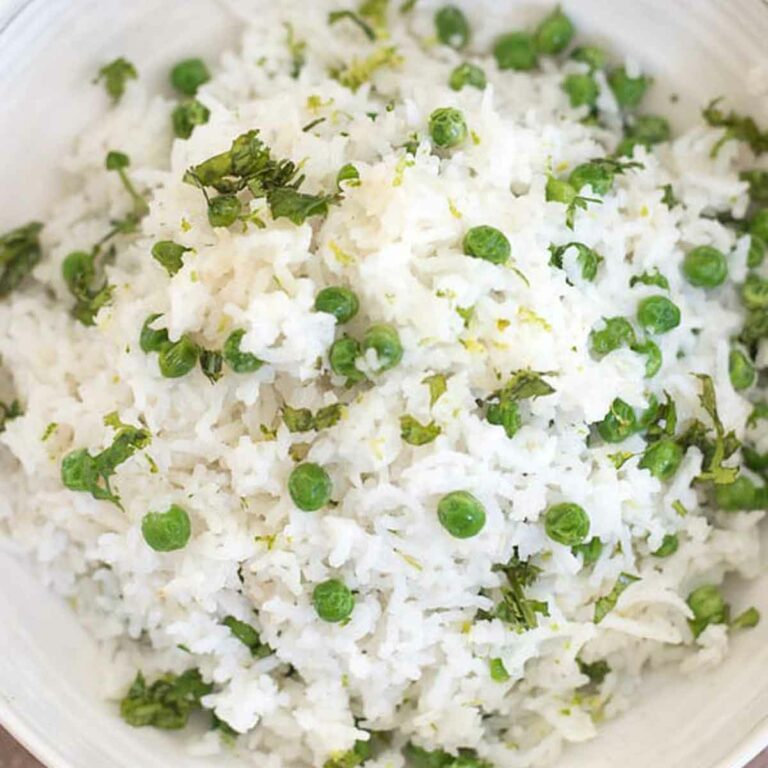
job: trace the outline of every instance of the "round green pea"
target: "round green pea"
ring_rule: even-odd
[[[535,46],[539,53],[546,55],[555,55],[561,53],[569,45],[575,34],[574,26],[568,17],[562,11],[558,6],[554,11],[541,22],[535,32]]]
[[[360,182],[360,173],[354,164],[348,163],[341,167],[337,174],[337,185],[341,190],[343,182],[349,182],[349,186],[359,186]]]
[[[627,130],[627,137],[638,143],[648,146],[668,141],[671,135],[671,130],[669,122],[666,118],[655,115],[642,115],[636,117],[633,122]]]
[[[637,107],[642,100],[651,82],[650,78],[641,75],[635,78],[629,76],[624,66],[622,66],[610,72],[608,76],[608,81],[618,104],[621,108],[631,109]]]
[[[676,473],[684,457],[684,450],[678,443],[671,439],[665,438],[651,444],[645,451],[639,463],[640,468],[649,470],[652,475],[660,480],[668,480]]]
[[[709,625],[727,623],[728,609],[718,588],[713,585],[704,585],[693,591],[688,597],[686,602],[694,615],[693,619],[689,621],[693,633],[696,637]]]
[[[664,296],[658,295],[648,297],[639,302],[637,312],[637,318],[640,324],[647,332],[659,334],[665,333],[679,326],[681,318],[680,310],[671,300]]]
[[[572,108],[584,106],[594,107],[597,103],[599,95],[599,88],[597,83],[591,74],[569,74],[563,82],[562,89],[568,94]]]
[[[86,290],[95,276],[95,271],[94,256],[92,252],[79,251],[75,251],[68,254],[62,263],[62,275],[69,289],[74,292],[81,292]]]
[[[190,58],[180,62],[173,67],[170,74],[170,79],[173,86],[176,90],[187,96],[194,96],[199,87],[210,80],[210,74],[206,65],[200,58]]]
[[[703,288],[714,288],[723,284],[728,275],[728,266],[725,256],[718,250],[709,246],[698,246],[687,253],[684,259],[682,268],[685,279],[693,286]]]
[[[360,345],[358,341],[352,338],[346,336],[335,341],[332,345],[329,351],[329,361],[332,371],[339,376],[344,376],[351,382],[355,382],[363,380],[365,376],[356,366],[356,362],[362,353]]]
[[[547,180],[545,191],[545,198],[547,201],[568,204],[572,203],[577,195],[577,191],[568,181],[559,179],[553,176],[549,176]]]
[[[362,349],[364,353],[370,350],[375,350],[378,360],[378,371],[383,372],[391,369],[398,365],[402,359],[404,352],[398,332],[391,324],[375,324],[365,332],[362,343]]]
[[[747,389],[752,386],[756,378],[756,372],[754,367],[749,359],[741,350],[733,349],[729,355],[729,375],[733,388],[737,391],[742,391]]]
[[[350,589],[342,581],[331,579],[317,585],[313,591],[312,601],[318,616],[324,621],[331,623],[339,623],[344,621],[352,614],[355,604],[355,598]]]
[[[484,260],[497,265],[505,264],[511,256],[511,246],[509,240],[500,230],[488,225],[482,225],[471,228],[466,234],[463,243],[464,254],[476,258]]]
[[[158,352],[169,343],[168,333],[166,329],[155,329],[151,328],[152,324],[161,317],[161,314],[156,313],[149,316],[145,321],[142,327],[139,340],[139,344],[142,351],[148,354],[154,352]]]
[[[631,348],[635,353],[646,356],[646,361],[645,378],[651,378],[657,374],[661,368],[663,361],[663,356],[661,350],[657,344],[649,339],[633,344]]]
[[[432,140],[436,147],[447,149],[455,147],[464,142],[468,135],[468,129],[462,112],[454,108],[446,107],[435,110],[431,115],[429,121],[429,130]]]
[[[457,50],[463,49],[469,41],[470,35],[470,27],[465,15],[458,7],[450,5],[437,10],[434,19],[437,36],[440,42]]]
[[[255,372],[261,368],[264,362],[252,354],[241,350],[241,346],[242,340],[245,335],[245,330],[239,329],[232,332],[226,340],[223,346],[222,355],[225,363],[236,373],[243,374]]]
[[[486,515],[483,505],[473,495],[466,491],[455,491],[446,495],[439,501],[437,509],[439,521],[445,530],[455,538],[464,539],[473,537],[480,533],[486,522]]]
[[[660,547],[651,553],[654,557],[665,558],[674,554],[679,549],[679,537],[675,534],[665,534]]]
[[[160,349],[158,361],[161,374],[167,378],[180,378],[190,373],[197,364],[200,354],[200,348],[192,339],[185,335],[176,342],[169,342]]]
[[[469,62],[465,62],[457,66],[452,72],[449,79],[449,86],[456,91],[460,91],[466,86],[473,87],[483,91],[487,85],[487,79],[485,71],[480,67]]]
[[[590,533],[590,520],[586,512],[580,505],[570,502],[564,502],[552,506],[547,509],[544,518],[545,531],[551,540],[569,547],[578,545],[584,542]]]
[[[636,335],[631,323],[625,318],[620,316],[611,318],[604,318],[604,328],[597,330],[592,330],[589,337],[591,349],[594,355],[599,359],[620,348],[634,345],[636,341]]]
[[[190,519],[186,511],[178,505],[172,505],[166,512],[160,513],[150,512],[144,516],[141,527],[143,536],[147,544],[154,550],[160,552],[169,552],[184,548],[190,539],[191,533]]]
[[[520,31],[506,34],[496,40],[493,52],[500,70],[510,69],[520,71],[528,71],[534,69],[538,63],[536,46],[533,36],[526,32]]]
[[[288,487],[289,493],[294,503],[300,510],[308,512],[316,511],[326,506],[330,500],[332,489],[332,481],[324,468],[314,463],[301,463],[293,469],[288,480]]]
[[[238,220],[242,210],[242,203],[236,195],[230,194],[223,194],[215,197],[210,200],[208,204],[208,218],[209,222],[212,227],[228,227]]]
[[[756,486],[752,480],[742,474],[731,484],[715,486],[715,501],[718,508],[726,512],[747,511],[759,510],[768,508],[768,488]]]
[[[351,290],[344,287],[333,286],[322,289],[316,297],[314,308],[317,311],[333,315],[338,323],[342,324],[350,321],[359,312],[359,301],[356,294]]]

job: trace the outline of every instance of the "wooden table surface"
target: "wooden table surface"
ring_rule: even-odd
[[[8,733],[0,729],[0,768],[44,768],[44,766],[32,757],[15,742]],[[768,768],[768,750],[755,760],[748,768]],[[663,768],[663,766],[658,766],[658,768]],[[734,768],[740,768],[735,765]]]

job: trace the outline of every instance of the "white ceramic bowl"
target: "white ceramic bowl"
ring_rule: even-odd
[[[97,115],[105,100],[89,83],[99,65],[121,54],[140,64],[142,76],[161,89],[169,63],[184,55],[201,54],[212,58],[229,42],[235,42],[238,23],[213,0],[0,0],[0,165],[3,182],[0,230],[41,214],[56,189],[56,158],[80,127]],[[124,725],[99,695],[99,671],[93,644],[77,623],[71,611],[36,582],[30,569],[0,548],[0,721],[50,768],[182,768],[236,765],[235,759],[200,760],[186,756],[180,738],[146,729],[136,731]],[[715,672],[689,679],[667,671],[649,678],[636,709],[608,724],[598,740],[572,749],[559,764],[579,768],[741,768],[768,743],[768,620],[755,630],[735,636],[731,656]],[[747,91],[747,72],[756,64],[768,71],[768,5],[762,0],[566,0],[562,3],[575,20],[581,33],[635,57],[664,84],[655,95],[669,114],[671,91],[683,97],[675,107],[677,123],[684,123],[694,109],[716,96],[727,95],[731,103],[743,109],[755,106]],[[756,603],[768,617],[768,575],[751,584],[732,587],[742,591],[740,604]],[[510,6],[510,23],[542,13],[536,5],[552,5],[554,1],[484,0]]]

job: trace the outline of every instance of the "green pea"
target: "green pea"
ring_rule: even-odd
[[[359,312],[359,301],[356,294],[351,289],[335,286],[322,289],[318,294],[316,298],[314,307],[316,311],[333,315],[338,323],[343,324],[348,322]]]
[[[186,511],[178,505],[172,505],[165,513],[147,513],[143,518],[141,527],[143,536],[147,544],[154,550],[160,552],[170,552],[184,548],[190,539],[191,533],[190,519]]]
[[[552,506],[547,509],[544,518],[545,530],[550,539],[558,543],[571,547],[582,544],[588,536],[590,529],[590,520],[584,509],[577,504],[570,502],[564,502]]]
[[[592,107],[596,106],[599,95],[599,86],[591,74],[569,74],[563,82],[562,89],[568,94],[571,106],[575,108],[586,106]]]
[[[486,521],[486,514],[483,505],[473,495],[466,491],[455,491],[446,495],[439,501],[437,509],[438,519],[445,530],[455,538],[464,539],[476,536],[484,528]]]
[[[717,506],[725,512],[750,511],[768,509],[768,487],[757,487],[754,482],[742,474],[731,484],[715,486],[715,501]]]
[[[332,481],[324,468],[314,463],[303,463],[295,467],[289,476],[288,485],[289,493],[294,503],[300,510],[308,512],[318,510],[326,506],[330,500],[332,489]]]
[[[620,348],[633,346],[636,342],[636,334],[630,322],[625,317],[614,317],[612,318],[604,318],[604,328],[591,331],[589,339],[592,352],[599,359]]]
[[[171,83],[176,90],[187,96],[194,96],[199,87],[210,80],[210,74],[204,62],[198,58],[190,58],[180,62],[173,67],[170,74]]]
[[[741,292],[741,298],[744,305],[747,309],[754,310],[760,310],[768,308],[768,280],[761,279],[757,274],[750,273],[742,287]]]
[[[575,30],[571,21],[558,6],[553,12],[540,23],[535,32],[535,41],[536,49],[541,53],[547,55],[557,55],[567,48],[574,36]]]
[[[737,391],[745,390],[752,386],[756,378],[756,371],[749,359],[741,350],[733,349],[729,355],[729,375],[733,388]]]
[[[664,481],[670,479],[677,471],[684,456],[684,449],[672,439],[664,438],[650,445],[645,451],[638,466],[643,469],[648,469],[651,474],[658,479]]]
[[[429,131],[435,146],[444,149],[456,147],[465,141],[468,135],[468,129],[462,112],[454,108],[447,107],[437,109],[431,114],[429,122]]]
[[[161,317],[161,314],[157,313],[149,316],[144,323],[141,330],[139,341],[141,350],[146,353],[158,352],[169,343],[168,333],[166,329],[154,329],[150,327],[155,321]]]
[[[682,267],[684,276],[692,286],[704,288],[712,288],[722,285],[728,275],[728,266],[725,256],[718,250],[709,246],[698,246],[687,253],[684,259]]]
[[[622,442],[636,432],[638,428],[636,413],[632,407],[620,398],[616,398],[613,402],[609,411],[601,422],[597,424],[597,432],[605,442],[613,444]]]
[[[383,372],[391,369],[398,365],[402,359],[404,352],[398,332],[391,324],[375,324],[366,331],[363,338],[362,349],[364,353],[370,350],[375,350],[378,360],[378,371]]]
[[[681,318],[680,309],[670,300],[664,296],[649,296],[638,303],[637,318],[640,324],[647,332],[659,334],[663,334],[679,326]]]
[[[656,550],[651,553],[654,557],[665,558],[674,554],[679,549],[679,540],[677,534],[667,534],[663,537],[662,544]]]
[[[608,82],[613,92],[618,104],[621,108],[632,109],[639,105],[651,83],[651,79],[643,75],[634,78],[629,76],[624,66],[622,66],[610,72],[608,76]]]
[[[635,144],[641,144],[647,147],[664,142],[669,140],[671,136],[671,129],[668,120],[660,116],[650,115],[643,115],[635,118],[632,124],[627,128],[625,140]],[[625,154],[620,151],[619,154]]]
[[[546,201],[568,204],[572,203],[577,195],[576,189],[567,181],[558,179],[553,176],[549,176],[545,188],[545,197]]]
[[[365,376],[356,366],[357,359],[361,356],[362,352],[359,342],[352,338],[348,337],[344,337],[335,341],[332,345],[329,351],[329,361],[332,371],[340,376],[344,376],[351,382],[355,382],[363,380]]]
[[[579,46],[571,53],[571,59],[587,64],[592,71],[602,69],[606,66],[608,59],[607,55],[604,50],[595,46]]]
[[[569,184],[578,192],[585,187],[591,187],[594,193],[602,196],[608,194],[613,188],[616,173],[615,168],[608,164],[595,161],[581,164],[575,168],[571,173],[568,180]]]
[[[263,362],[253,354],[241,351],[241,346],[242,340],[245,335],[245,330],[239,329],[232,332],[226,340],[223,346],[222,353],[224,361],[235,373],[241,374],[252,373],[262,368]]]
[[[480,67],[469,62],[465,62],[457,66],[452,72],[449,79],[449,86],[456,91],[460,91],[466,86],[473,87],[483,91],[487,85],[487,79],[485,71]]]
[[[463,243],[464,254],[469,256],[487,261],[498,265],[505,264],[511,256],[511,246],[509,240],[500,230],[488,225],[482,225],[471,228],[466,234]]]
[[[208,204],[208,218],[209,222],[212,227],[229,227],[240,217],[242,210],[242,203],[236,195],[230,194],[223,194],[215,197],[210,200]]]
[[[164,267],[170,276],[173,276],[179,272],[183,266],[183,257],[185,253],[190,251],[191,249],[174,242],[166,240],[167,241],[160,241],[154,244],[151,251],[153,257],[160,265]]]
[[[438,39],[444,44],[458,50],[463,49],[468,43],[470,36],[470,29],[469,24],[464,14],[458,7],[449,5],[438,10],[435,15],[434,20]]]
[[[194,369],[200,356],[200,347],[188,336],[184,335],[176,342],[170,342],[160,349],[158,361],[161,374],[167,378],[179,378],[184,376]]]
[[[754,215],[751,222],[749,231],[751,235],[758,238],[764,243],[768,243],[768,208],[763,208]]]
[[[726,624],[728,619],[728,608],[723,599],[718,588],[713,585],[704,585],[693,591],[687,598],[687,603],[694,616],[689,622],[694,637],[698,637],[709,624]]]
[[[537,51],[533,36],[526,32],[521,31],[505,34],[496,41],[493,52],[500,70],[512,69],[519,71],[528,71],[534,69],[537,65]]]
[[[663,361],[662,353],[658,345],[650,339],[643,340],[645,341],[635,343],[631,347],[635,353],[647,356],[645,374],[645,378],[651,378],[655,376],[661,368]]]
[[[191,99],[180,104],[175,107],[171,116],[172,126],[176,137],[185,140],[191,136],[197,126],[207,124],[210,118],[210,110],[204,105],[196,99]]]
[[[317,585],[314,589],[312,598],[315,609],[319,617],[324,621],[331,623],[339,623],[344,621],[352,614],[355,604],[355,597],[349,588],[342,581],[331,579]]]
[[[99,471],[96,461],[89,453],[87,449],[80,449],[66,455],[62,461],[61,470],[61,479],[64,486],[74,491],[88,492],[98,485]]]

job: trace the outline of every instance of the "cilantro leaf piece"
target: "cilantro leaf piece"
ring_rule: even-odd
[[[105,420],[106,424],[118,429],[111,445],[94,456],[86,449],[75,450],[64,457],[61,467],[61,481],[70,490],[90,493],[95,499],[109,501],[122,509],[120,497],[111,489],[110,479],[115,473],[118,466],[149,445],[151,437],[147,430],[120,423],[110,415]]]
[[[515,373],[501,390],[494,393],[486,400],[479,403],[485,408],[485,418],[491,424],[503,427],[508,437],[513,438],[522,424],[519,406],[521,400],[532,399],[553,394],[556,390],[543,378],[552,374],[536,372],[529,369],[525,369]]]
[[[595,604],[594,615],[594,623],[598,625],[605,617],[609,613],[614,609],[621,595],[631,584],[640,580],[640,578],[636,576],[622,572],[617,579],[612,589],[608,595],[598,598]]]
[[[725,132],[722,137],[713,147],[710,154],[715,158],[726,141],[735,140],[746,143],[757,156],[768,151],[768,131],[762,131],[752,117],[740,115],[734,111],[725,112],[718,106],[723,98],[718,98],[711,102],[703,111],[703,116],[708,125],[718,128],[723,128]]]
[[[400,416],[401,438],[407,443],[414,446],[421,446],[433,442],[440,435],[442,430],[440,426],[433,421],[426,425],[422,424],[410,415]]]
[[[94,83],[98,83],[102,81],[108,94],[112,99],[113,103],[118,103],[123,97],[128,80],[138,78],[138,73],[134,65],[123,57],[120,57],[103,66],[99,71]]]
[[[252,656],[257,659],[264,658],[273,654],[274,650],[267,644],[263,643],[258,632],[253,626],[230,615],[223,619],[222,624],[230,629],[231,634],[251,651]]]
[[[733,483],[738,476],[740,470],[736,467],[723,467],[723,461],[729,457],[728,450],[735,438],[732,433],[727,435],[718,414],[715,388],[711,377],[704,374],[695,374],[701,383],[701,391],[699,398],[702,406],[709,416],[714,425],[716,436],[714,444],[714,448],[709,456],[705,456],[702,473],[696,479],[703,482],[710,481],[717,485],[727,485]],[[737,444],[731,453],[738,448],[738,440]]]
[[[589,678],[589,684],[597,686],[601,684],[612,669],[605,660],[599,660],[592,663],[588,663],[577,657],[576,661],[578,665],[580,672]]]
[[[629,286],[633,287],[638,284],[649,286],[656,286],[669,291],[669,283],[667,279],[660,271],[657,266],[652,272],[647,271],[639,275],[635,275],[630,278]]]
[[[267,197],[269,206],[274,219],[287,218],[297,226],[304,224],[307,219],[316,216],[323,216],[327,214],[331,203],[337,202],[338,198],[334,196],[324,195],[314,195],[301,193],[294,189],[285,187],[271,191]]]
[[[5,429],[7,422],[23,415],[23,411],[21,405],[17,400],[13,400],[10,404],[6,404],[0,401],[0,433],[2,433]]]
[[[42,256],[42,249],[40,244],[39,235],[43,227],[42,223],[32,222],[12,230],[0,236],[0,298],[5,297],[21,284],[39,262]]]
[[[140,671],[120,705],[120,714],[124,721],[134,727],[152,726],[160,729],[177,730],[186,727],[191,712],[201,708],[201,698],[213,691],[213,685],[204,682],[198,669],[191,669],[178,676],[170,673],[164,675],[148,686]]]
[[[563,269],[563,258],[566,252],[571,248],[577,249],[577,262],[581,268],[581,277],[586,281],[594,282],[600,265],[605,260],[596,251],[581,243],[577,242],[570,242],[561,246],[549,245],[551,256],[549,264],[559,269]]]
[[[422,383],[427,385],[429,387],[430,397],[430,407],[434,406],[434,405],[447,390],[447,377],[443,374],[433,374],[422,380]]]

